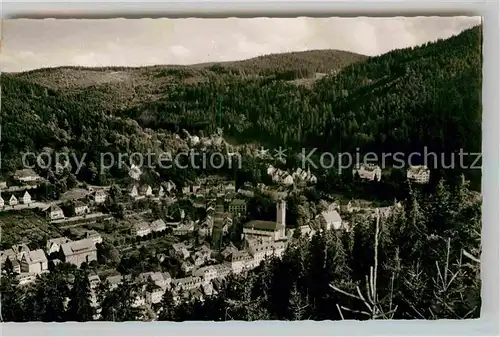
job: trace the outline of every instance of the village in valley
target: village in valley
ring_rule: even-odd
[[[93,306],[98,307],[97,290],[100,284],[106,283],[109,290],[117,289],[124,281],[139,284],[133,305],[144,313],[142,317],[147,320],[156,320],[165,292],[170,292],[177,303],[194,299],[201,300],[217,293],[226,277],[231,274],[242,274],[259,266],[262,261],[271,257],[280,258],[290,242],[297,239],[310,238],[318,231],[351,231],[350,220],[355,216],[386,216],[402,207],[399,202],[383,207],[374,207],[370,202],[325,196],[317,205],[315,214],[310,214],[307,221],[291,226],[287,221],[287,200],[291,194],[299,195],[304,191],[314,190],[318,180],[310,168],[298,168],[292,173],[269,164],[266,169],[270,184],[244,182],[237,187],[235,181],[219,175],[200,176],[181,187],[169,179],[155,187],[141,182],[141,167],[131,165],[129,172],[129,183],[125,185],[94,186],[75,181],[74,186],[54,201],[37,200],[37,194],[45,180],[33,169],[18,170],[6,181],[0,182],[0,222],[19,213],[24,220],[14,221],[12,227],[2,224],[3,248],[1,255],[1,265],[10,264],[18,279],[20,285],[28,287],[43,273],[49,273],[61,262],[91,271],[88,275]],[[353,169],[353,174],[366,181],[379,182],[382,176],[380,166],[363,164]],[[264,219],[255,216],[255,195],[267,197],[275,211]],[[423,185],[429,182],[429,170],[422,165],[407,169],[407,179]],[[37,219],[32,226],[23,227],[32,217]]]

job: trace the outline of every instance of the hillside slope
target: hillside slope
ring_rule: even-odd
[[[240,61],[197,64],[189,66],[167,65],[140,67],[112,67],[96,68],[74,67],[63,67],[39,69],[10,75],[19,79],[41,85],[61,92],[77,100],[84,96],[93,96],[92,102],[107,111],[132,107],[142,103],[153,101],[169,91],[173,85],[181,83],[187,85],[205,81],[209,78],[223,74],[232,74],[243,77],[268,76],[280,76],[285,79],[306,78],[313,78],[316,72],[324,73],[337,71],[351,64],[364,61],[366,56],[348,52],[333,50],[314,50],[310,51],[266,55]]]
[[[87,69],[57,68],[2,76],[2,120],[4,131],[1,147],[4,158],[14,158],[19,151],[48,145],[54,148],[65,146],[95,153],[108,149],[131,151],[151,146],[151,136],[144,136],[144,127],[163,132],[167,130],[178,132],[182,127],[191,132],[213,133],[220,124],[225,134],[242,142],[249,141],[295,147],[316,147],[330,151],[349,151],[402,152],[408,154],[428,146],[429,150],[450,153],[462,148],[467,152],[481,152],[481,27],[475,27],[449,39],[389,53],[361,61],[364,57],[332,51],[318,51],[266,56],[245,61],[220,64],[208,64],[189,67],[162,67]],[[311,88],[289,84],[289,80],[313,75],[317,71],[330,73]]]

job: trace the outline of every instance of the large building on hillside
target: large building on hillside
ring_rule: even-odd
[[[97,249],[95,243],[90,237],[86,239],[69,242],[62,244],[60,249],[61,253],[61,259],[65,262],[73,264],[79,267],[83,263],[89,263],[97,260]]]
[[[280,240],[286,238],[286,202],[283,200],[279,200],[276,205],[277,211],[276,222],[271,221],[253,220],[245,224],[243,230],[243,234],[245,237],[250,236],[258,236],[271,237],[275,240]]]
[[[427,166],[423,165],[419,165],[421,166],[410,166],[407,172],[407,178],[411,181],[421,184],[426,184],[429,182],[430,178],[430,171]]]

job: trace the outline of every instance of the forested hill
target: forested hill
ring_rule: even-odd
[[[70,67],[45,68],[19,73],[10,74],[16,78],[35,83],[53,89],[77,99],[90,99],[86,96],[93,96],[94,101],[103,110],[113,111],[118,109],[129,108],[164,97],[174,85],[190,85],[200,82],[208,81],[213,77],[222,74],[231,74],[242,79],[249,78],[274,76],[283,79],[314,78],[316,73],[327,73],[337,71],[351,64],[367,60],[366,56],[349,52],[334,50],[313,50],[309,51],[265,55],[241,61],[199,64],[188,66],[165,65],[138,67],[106,67],[100,68]]]
[[[239,62],[199,65],[190,67],[166,66],[135,68],[79,69],[71,68],[46,69],[2,76],[2,122],[3,126],[2,155],[6,157],[27,148],[49,145],[53,148],[64,146],[70,147],[123,148],[133,150],[141,140],[141,128],[176,130],[184,128],[192,132],[214,132],[218,125],[217,110],[221,99],[224,134],[240,141],[256,141],[295,147],[318,147],[333,151],[352,151],[358,147],[363,151],[373,150],[378,152],[421,151],[424,144],[432,150],[451,152],[463,148],[465,152],[481,152],[481,27],[475,27],[451,38],[366,59],[362,56],[334,51],[316,51],[267,56]],[[313,86],[305,86],[296,81],[305,78],[313,81]],[[328,74],[321,79],[313,80],[317,73]]]

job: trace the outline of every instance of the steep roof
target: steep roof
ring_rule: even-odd
[[[69,256],[86,252],[95,250],[96,248],[94,243],[92,239],[88,238],[89,239],[84,239],[76,241],[66,243],[61,245],[61,250],[62,248],[64,256]]]
[[[43,250],[42,249],[38,249],[29,252],[26,254],[24,254],[24,258],[26,259],[29,264],[43,262],[47,262],[47,258]]]
[[[32,169],[26,168],[28,169],[25,169],[17,170],[14,175],[14,176],[19,177],[38,176],[38,174]]]
[[[233,199],[235,200],[231,201],[230,205],[235,206],[242,205],[246,205],[246,201],[242,199]]]
[[[273,221],[251,220],[253,221],[247,222],[244,226],[244,227],[249,229],[251,228],[265,230],[273,230],[273,231],[281,229],[283,225]]]
[[[326,211],[321,213],[322,217],[324,218],[326,222],[336,222],[341,221],[341,218],[339,214],[336,210],[332,210],[330,211]]]

